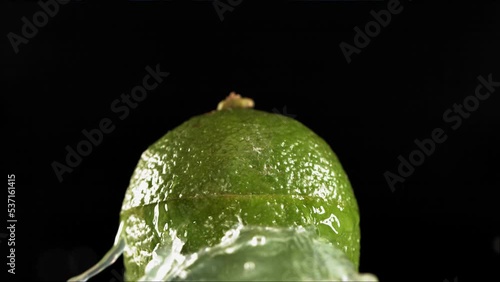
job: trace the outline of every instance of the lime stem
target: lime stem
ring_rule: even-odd
[[[242,108],[253,108],[254,106],[254,101],[250,98],[243,97],[235,92],[231,92],[226,98],[226,99],[220,102],[217,107],[217,110],[229,109]]]

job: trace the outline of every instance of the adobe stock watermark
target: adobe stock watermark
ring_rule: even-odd
[[[48,24],[49,18],[55,17],[58,13],[60,9],[60,5],[64,5],[70,2],[70,0],[49,0],[45,1],[39,0],[38,4],[41,10],[39,10],[33,14],[31,21],[27,17],[22,17],[21,20],[23,24],[20,35],[13,32],[8,32],[7,37],[16,55],[19,53],[19,47],[21,44],[25,44],[29,43],[29,40],[35,37],[38,33],[40,28],[42,28]]]
[[[83,138],[74,147],[67,145],[65,149],[67,153],[64,162],[53,161],[51,165],[54,172],[59,182],[62,182],[64,174],[72,172],[82,161],[84,157],[89,156],[92,152],[93,148],[99,146],[103,141],[105,135],[114,131],[116,127],[112,119],[108,117],[105,117],[100,120],[97,127],[89,130],[85,129],[81,131]],[[154,69],[149,66],[144,67],[147,73],[142,80],[142,84],[136,86],[132,88],[130,94],[121,93],[120,98],[115,99],[110,105],[111,112],[115,114],[119,120],[125,120],[129,115],[131,110],[137,108],[139,104],[147,98],[148,92],[155,90],[164,79],[169,76],[169,72],[162,72],[158,63]]]
[[[2,243],[2,240],[8,237],[7,235],[9,234],[5,233],[0,233],[0,243]]]
[[[114,277],[110,279],[110,282],[123,282],[125,281],[124,276],[125,269],[123,267],[120,272],[115,269],[114,269],[111,271]]]
[[[374,20],[370,21],[365,24],[364,31],[357,26],[354,27],[355,34],[353,39],[353,43],[355,46],[352,45],[343,41],[339,44],[339,46],[348,64],[353,60],[351,58],[353,54],[359,54],[361,50],[365,48],[370,44],[371,40],[379,35],[383,27],[387,27],[390,23],[393,15],[400,14],[404,8],[401,4],[399,0],[389,0],[387,3],[387,9],[383,9],[378,11],[371,10],[370,13]]]
[[[229,12],[231,12],[244,1],[242,0],[214,0],[212,3],[217,14],[221,22],[224,21],[224,13]]]
[[[294,119],[298,116],[295,114],[289,113],[287,109],[287,105],[283,106],[281,111],[277,108],[273,108],[272,111],[273,113],[277,114]]]
[[[496,254],[500,254],[500,236],[498,236],[494,238],[492,243],[493,249],[494,250]]]
[[[414,173],[416,167],[420,166],[425,162],[426,158],[431,156],[436,150],[437,144],[441,144],[447,140],[448,136],[445,129],[438,127],[431,131],[431,136],[422,140],[417,139],[413,140],[417,148],[410,152],[407,158],[399,154],[398,159],[397,173],[389,171],[384,172],[384,177],[392,192],[396,190],[395,185],[403,182]],[[479,107],[480,103],[490,97],[500,85],[500,81],[494,81],[491,73],[485,78],[481,75],[477,77],[479,82],[475,89],[475,93],[464,98],[460,104],[455,103],[452,107],[446,110],[443,114],[443,121],[454,131],[460,128],[464,119],[468,119]]]

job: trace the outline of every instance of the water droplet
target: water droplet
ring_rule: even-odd
[[[255,268],[255,263],[251,261],[247,261],[249,262],[245,262],[244,265],[244,270],[249,271],[254,270]]]
[[[250,242],[248,243],[252,246],[260,246],[265,244],[266,240],[267,239],[263,236],[254,236]]]

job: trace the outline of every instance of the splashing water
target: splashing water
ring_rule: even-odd
[[[308,281],[313,280],[344,281],[378,281],[376,277],[370,274],[361,274],[357,273],[354,266],[341,251],[328,242],[317,237],[314,232],[305,229],[269,228],[250,226],[240,226],[229,231],[232,236],[225,236],[221,243],[213,247],[204,249],[196,253],[186,256],[182,263],[170,267],[170,271],[164,276],[154,271],[148,272],[140,280],[151,281],[171,281],[212,280],[223,281],[280,280]],[[163,261],[169,261],[170,254]]]
[[[122,232],[123,234],[123,222],[121,222],[116,236],[114,242],[113,246],[104,256],[98,263],[83,273],[77,276],[70,278],[67,282],[85,281],[101,272],[103,270],[111,265],[120,257],[124,250],[126,245],[123,239]]]
[[[309,230],[302,228],[276,228],[239,225],[227,232],[219,244],[188,255],[180,254],[184,243],[179,239],[174,239],[173,244],[162,246],[153,251],[153,258],[145,268],[145,274],[139,281],[191,281],[195,280],[240,281],[288,280],[301,281],[321,280],[328,281],[379,281],[373,274],[359,274],[352,263],[343,252],[330,243],[318,237],[313,230]],[[123,250],[123,243],[118,239],[114,246],[98,264],[83,274],[69,281],[84,281],[106,267],[117,258],[113,255],[120,254]]]

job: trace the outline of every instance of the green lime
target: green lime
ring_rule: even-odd
[[[347,176],[337,157],[325,141],[298,121],[284,116],[252,109],[253,102],[238,95],[232,95],[219,105],[218,110],[194,117],[167,133],[143,153],[134,172],[124,199],[121,215],[125,245],[124,256],[127,280],[136,280],[144,275],[148,264],[155,259],[154,251],[165,246],[175,247],[176,242],[182,242],[181,255],[190,254],[219,243],[227,231],[238,225],[268,227],[309,228],[313,227],[318,236],[332,243],[348,257],[357,268],[359,260],[359,214],[356,200]]]

